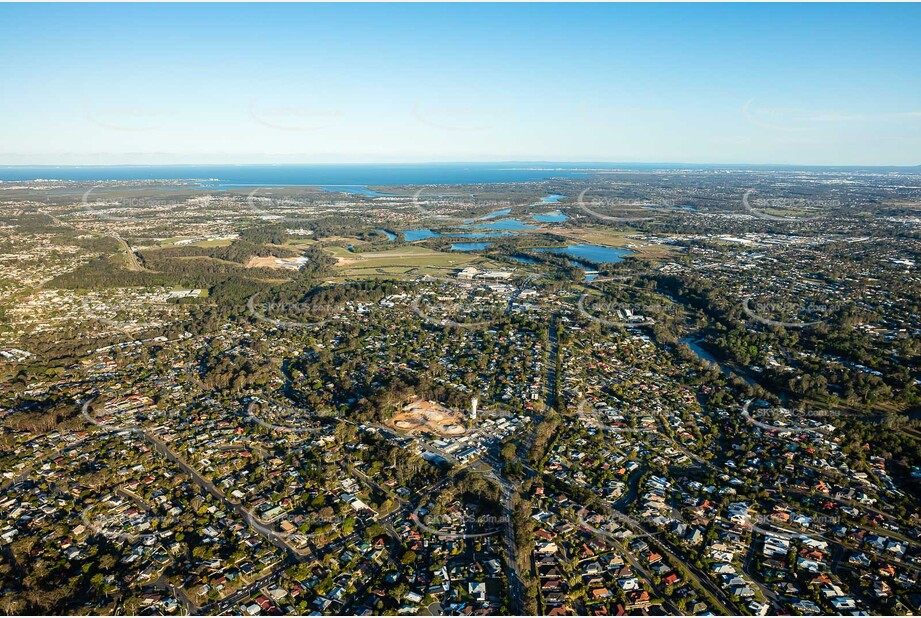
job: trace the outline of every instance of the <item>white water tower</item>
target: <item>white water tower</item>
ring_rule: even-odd
[[[474,396],[471,400],[470,416],[471,420],[476,420],[477,416],[478,397]]]

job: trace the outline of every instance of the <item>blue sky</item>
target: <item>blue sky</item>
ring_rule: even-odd
[[[608,4],[387,4],[27,5],[0,4],[0,164],[500,161],[504,160],[892,165],[921,165],[921,6],[845,4],[644,5]]]

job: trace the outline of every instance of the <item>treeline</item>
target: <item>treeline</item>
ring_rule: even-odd
[[[830,402],[842,401],[852,405],[873,406],[880,403],[895,402],[904,405],[916,405],[921,399],[921,394],[911,374],[914,359],[893,358],[864,332],[855,328],[860,322],[873,316],[858,315],[852,307],[844,307],[830,314],[823,322],[803,328],[785,328],[781,326],[753,325],[744,313],[740,301],[728,298],[713,282],[700,277],[661,276],[656,279],[660,289],[678,299],[695,311],[710,347],[716,356],[745,369],[756,365],[762,369],[759,379],[774,387],[801,397]],[[796,372],[783,371],[785,363],[775,366],[768,362],[770,357],[794,353],[799,350],[810,351],[815,357],[794,356]],[[908,353],[915,352],[916,345],[906,341],[900,346]],[[833,362],[826,357],[841,358],[841,362]],[[858,368],[858,364],[882,374]]]
[[[222,391],[230,391],[234,393],[239,393],[248,388],[267,386],[274,377],[278,375],[279,368],[270,361],[237,356],[233,357],[224,355],[217,359],[213,358],[202,359],[202,364],[205,368],[201,375],[202,382],[209,388]]]
[[[239,232],[239,236],[240,240],[256,245],[270,244],[277,245],[282,245],[290,238],[285,225],[276,224],[259,226],[247,227]]]
[[[324,319],[348,302],[376,302],[384,297],[401,291],[398,283],[387,280],[372,280],[356,282],[343,285],[317,285],[318,278],[328,273],[335,260],[316,248],[315,253],[310,255],[308,264],[300,271],[294,281],[268,289],[259,297],[258,302],[269,306],[278,305],[265,313],[273,318],[289,317],[294,320],[307,321]]]
[[[435,503],[440,512],[456,498],[467,504],[478,504],[482,510],[495,515],[501,514],[500,489],[498,485],[480,473],[472,471],[468,468],[452,471],[451,482],[447,490],[440,491],[435,499]]]
[[[277,246],[268,246],[238,239],[226,246],[208,247],[202,247],[189,245],[168,247],[144,253],[145,260],[151,257],[162,258],[179,258],[204,257],[244,264],[252,257],[265,257],[272,256],[285,258],[299,256],[300,252]]]
[[[874,453],[899,467],[902,474],[910,473],[911,467],[921,465],[921,439],[917,431],[921,426],[921,420],[910,420],[905,416],[891,414],[879,419],[879,423],[847,418],[841,423],[846,442],[842,449],[847,453],[860,458],[864,457],[866,452]],[[865,446],[870,446],[868,451]]]
[[[343,236],[354,236],[357,230],[367,229],[367,219],[358,216],[348,215],[329,215],[305,221],[302,227],[312,230],[316,239]]]
[[[96,258],[74,270],[57,276],[48,283],[47,287],[63,289],[93,289],[123,287],[165,286],[171,284],[170,277],[163,273],[152,273],[140,271],[129,271],[113,260],[111,256],[104,255]]]
[[[78,414],[78,410],[73,401],[68,398],[53,397],[40,401],[28,399],[20,399],[15,410],[4,419],[5,426],[16,431],[25,431],[36,434],[44,433],[50,431],[60,423],[74,417]],[[11,385],[15,388],[27,386],[23,381],[24,376],[20,375],[14,382],[19,383]]]
[[[148,254],[145,265],[156,272],[128,271],[106,257],[97,258],[84,266],[54,279],[48,286],[64,289],[91,289],[129,287],[173,287],[202,288],[209,292],[206,300],[190,299],[177,302],[194,305],[165,329],[159,328],[149,331],[133,331],[132,336],[139,340],[162,334],[173,340],[185,331],[198,335],[208,333],[231,320],[248,318],[246,301],[255,294],[272,289],[272,282],[286,276],[286,285],[303,294],[314,289],[318,278],[326,274],[334,260],[317,248],[304,252],[309,261],[299,272],[283,272],[270,269],[248,269],[233,264],[203,259],[173,259],[165,256],[153,257]],[[127,335],[90,321],[63,328],[53,341],[40,337],[23,336],[22,344],[37,356],[28,363],[30,370],[45,373],[78,362],[89,349],[124,342]]]
[[[389,295],[398,294],[405,291],[400,282],[389,280],[368,280],[346,285],[339,285],[315,288],[302,298],[303,301],[328,306],[339,306],[349,302],[369,302],[374,303]]]
[[[420,456],[407,450],[377,434],[366,432],[357,433],[357,430],[346,443],[353,444],[358,440],[369,448],[350,450],[349,458],[361,464],[358,468],[381,484],[385,480],[394,480],[398,485],[413,488],[424,487],[439,479],[441,472],[437,467]]]
[[[301,290],[313,289],[315,278],[329,272],[329,268],[336,261],[318,249],[309,249],[303,253],[309,262],[300,270],[294,273],[270,268],[244,268],[242,264],[254,255],[278,255],[280,249],[254,245],[244,242],[225,247],[208,249],[202,256],[196,248],[180,248],[142,252],[140,256],[143,264],[149,271],[128,271],[109,256],[101,256],[74,270],[56,277],[47,285],[61,289],[93,289],[127,287],[183,287],[208,289],[213,301],[220,298],[220,288],[230,289],[243,285],[252,295],[253,287],[244,282],[262,282],[259,289],[267,287],[265,281],[285,279],[301,285]],[[217,259],[205,258],[223,256]]]
[[[373,422],[377,423],[387,420],[406,403],[413,398],[418,397],[439,402],[450,408],[465,409],[469,404],[469,395],[430,381],[425,377],[412,373],[405,372],[395,375],[375,376],[375,381],[371,384],[363,384],[348,382],[343,388],[344,393],[350,398],[358,397],[358,401],[349,412],[350,418],[357,422]],[[311,370],[312,364],[307,358],[294,362],[307,385],[311,383],[318,377]],[[309,406],[319,403],[319,397],[310,391],[298,389],[296,395],[297,400]]]
[[[535,433],[534,441],[528,453],[528,461],[530,465],[539,469],[543,466],[550,454],[550,448],[558,435],[562,419],[558,413],[552,410],[548,410],[537,426]]]
[[[72,271],[58,276],[48,283],[48,287],[63,289],[97,289],[135,287],[170,287],[174,286],[209,289],[231,278],[259,278],[270,279],[279,277],[279,272],[268,268],[252,269],[245,269],[241,266],[205,259],[173,259],[148,252],[141,256],[144,265],[149,271],[132,271],[124,268],[110,256],[100,256]]]

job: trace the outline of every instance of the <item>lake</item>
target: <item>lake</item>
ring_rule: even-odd
[[[397,239],[397,235],[394,234],[386,230],[382,229],[378,229],[377,231],[381,233],[386,235],[388,242],[393,241]]]
[[[486,238],[493,238],[512,235],[510,232],[480,232],[458,233],[451,233],[443,234],[427,229],[411,229],[402,232],[407,242],[410,242],[445,236],[453,238],[469,238],[473,239]]]
[[[501,230],[512,231],[529,231],[537,229],[536,226],[526,224],[516,219],[503,219],[498,221],[473,225],[473,224],[465,226],[481,229]]]
[[[624,257],[632,254],[631,251],[619,249],[595,245],[573,244],[566,247],[558,248],[546,248],[534,249],[537,251],[547,251],[567,256],[577,261],[587,261],[593,263],[614,263],[622,261]]]
[[[555,223],[565,222],[568,218],[568,216],[558,210],[542,214],[533,214],[529,216],[534,219],[542,222]]]
[[[486,220],[508,215],[511,211],[510,207],[506,209],[498,210],[479,218],[478,220]]]
[[[407,242],[412,242],[425,239],[438,237],[439,234],[428,229],[415,229],[411,230],[405,230],[403,233],[404,237]]]
[[[540,261],[536,259],[531,257],[523,256],[511,255],[510,259],[523,263],[528,264],[540,264]]]
[[[444,234],[444,236],[448,236],[454,238],[494,238],[506,236],[512,236],[511,232],[473,232],[469,233],[452,233]]]
[[[468,243],[455,243],[451,245],[451,250],[456,251],[472,251],[481,250],[485,249],[493,244],[488,242],[472,242]]]

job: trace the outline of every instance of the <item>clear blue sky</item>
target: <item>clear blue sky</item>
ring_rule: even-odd
[[[409,4],[1,5],[0,10],[0,164],[251,162],[495,161],[508,160],[921,165],[921,5],[742,5]]]

